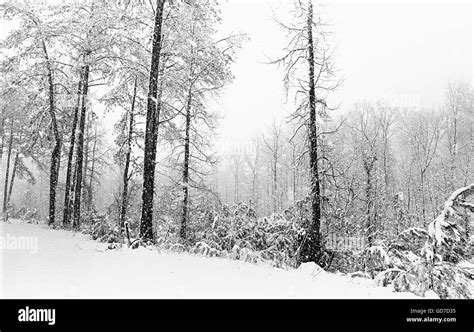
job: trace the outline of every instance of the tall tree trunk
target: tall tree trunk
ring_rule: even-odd
[[[450,152],[450,179],[451,191],[454,191],[456,187],[456,177],[457,161],[458,139],[458,113],[457,108],[455,105],[455,109],[453,112],[453,124],[452,122],[453,130],[453,140],[451,148],[449,152]]]
[[[277,212],[279,207],[278,200],[278,174],[277,170],[278,160],[278,140],[276,143],[274,155],[273,166],[273,185],[272,189],[273,193],[273,209],[275,213]]]
[[[420,173],[421,191],[422,201],[421,199],[422,207],[422,225],[425,226],[426,218],[426,208],[425,189],[425,172],[422,170]]]
[[[78,228],[80,224],[81,213],[82,183],[83,183],[82,179],[83,163],[84,135],[86,118],[87,102],[88,87],[89,75],[89,65],[86,64],[84,71],[81,111],[80,118],[77,147],[76,154],[76,169],[74,197],[73,224],[73,228]]]
[[[90,207],[92,207],[93,199],[93,180],[95,169],[96,160],[97,144],[97,122],[95,123],[94,134],[94,141],[92,149],[91,164],[91,168],[89,180],[88,201]]]
[[[82,183],[82,189],[81,196],[82,206],[85,207],[86,211],[90,211],[90,203],[88,200],[88,194],[87,177],[89,161],[89,145],[91,140],[90,133],[90,118],[91,120],[90,113],[86,117],[84,137],[83,160]]]
[[[366,217],[365,234],[365,238],[367,243],[367,247],[371,247],[373,245],[375,236],[374,232],[375,224],[375,204],[374,200],[375,198],[373,194],[372,171],[372,165],[366,164],[365,169],[367,178],[366,187]]]
[[[3,213],[5,214],[7,210],[8,187],[9,181],[10,164],[13,142],[13,121],[11,121],[10,135],[9,139],[7,155],[7,163],[5,173],[4,193],[3,202]]]
[[[188,92],[186,111],[185,139],[185,145],[183,171],[183,202],[180,235],[183,240],[186,238],[186,230],[188,219],[188,208],[189,186],[189,170],[190,148],[190,126],[191,116],[192,94],[191,86]]]
[[[123,187],[121,209],[119,222],[121,232],[123,232],[125,223],[128,203],[128,192],[129,176],[129,172],[131,156],[132,143],[134,122],[134,118],[135,106],[137,90],[137,79],[135,79],[133,95],[132,100],[131,109],[129,113],[129,128],[127,140],[127,151],[125,157],[125,163],[123,177]]]
[[[7,202],[7,206],[9,206],[13,189],[15,179],[16,175],[19,158],[19,149],[17,149],[14,161],[13,169],[12,170],[12,174],[10,182],[10,185],[8,193]]]
[[[320,207],[320,184],[318,164],[318,146],[317,135],[316,112],[315,70],[314,55],[314,45],[312,28],[313,22],[313,6],[311,0],[308,0],[308,13],[307,24],[309,79],[309,115],[310,113],[309,123],[310,167],[310,185],[311,187],[310,198],[312,210],[311,217],[311,225],[303,245],[300,256],[300,261],[303,262],[313,261],[318,262],[321,250],[320,227],[321,212]]]
[[[52,152],[50,167],[50,182],[49,205],[49,214],[48,225],[54,224],[55,220],[56,193],[59,175],[61,151],[61,139],[56,116],[53,75],[52,69],[45,42],[43,40],[42,46],[46,61],[48,84],[49,113],[51,118],[52,125],[55,141],[55,145]]]
[[[64,206],[63,219],[63,225],[68,225],[70,221],[71,207],[71,179],[73,175],[73,159],[77,127],[79,111],[80,106],[82,97],[82,88],[83,72],[84,68],[82,68],[80,74],[78,85],[77,98],[76,106],[74,112],[72,127],[70,138],[70,143],[68,157],[66,177],[65,192]]]
[[[0,124],[0,140],[1,138],[0,147],[0,177],[3,173],[3,157],[5,129],[4,128],[5,123],[4,112],[4,108],[2,108]]]
[[[153,206],[156,158],[156,141],[160,109],[158,99],[158,78],[160,65],[161,51],[162,29],[163,11],[165,0],[157,0],[157,4],[154,27],[154,32],[152,50],[152,54],[147,101],[146,125],[145,138],[143,184],[142,201],[142,211],[140,227],[140,237],[144,240],[153,240]]]
[[[0,140],[1,138],[0,146],[0,174],[3,174],[3,158],[4,140],[4,128],[5,122],[4,113],[4,109],[2,108],[0,124]]]

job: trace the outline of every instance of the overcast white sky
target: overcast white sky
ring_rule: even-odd
[[[331,23],[336,45],[336,63],[344,79],[344,84],[337,93],[342,108],[347,108],[356,101],[363,99],[375,99],[383,97],[395,100],[420,103],[422,107],[436,106],[443,102],[444,93],[449,80],[464,80],[473,82],[473,29],[472,25],[473,9],[471,2],[439,1],[400,1],[396,2],[382,1],[333,1],[325,2],[323,19]],[[275,119],[284,116],[293,105],[283,105],[282,73],[275,67],[264,63],[267,55],[277,55],[284,45],[284,32],[274,23],[272,9],[279,18],[286,19],[291,0],[258,0],[230,0],[222,2],[223,30],[247,33],[250,39],[243,47],[234,66],[235,80],[220,100],[220,108],[224,118],[220,132],[219,142],[222,148],[243,144],[253,135],[257,135]]]
[[[331,23],[336,45],[336,63],[344,79],[344,84],[337,93],[342,109],[346,109],[358,100],[385,97],[418,102],[423,106],[435,106],[441,104],[448,81],[457,80],[473,81],[473,7],[470,1],[404,1],[392,2],[380,1],[337,1],[325,2],[323,18]],[[251,137],[259,134],[276,119],[283,117],[291,110],[292,105],[284,104],[281,72],[274,66],[266,64],[267,56],[274,56],[280,53],[284,45],[284,33],[276,24],[273,18],[273,12],[283,21],[291,19],[287,13],[292,0],[222,0],[222,33],[238,32],[247,34],[250,39],[243,47],[233,68],[235,82],[225,90],[216,107],[223,117],[217,142],[221,152],[248,142]],[[8,26],[0,20],[0,38],[5,36]]]

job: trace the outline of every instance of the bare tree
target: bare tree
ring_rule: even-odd
[[[153,206],[155,179],[156,153],[157,138],[158,126],[160,114],[160,103],[158,99],[158,77],[160,65],[162,33],[163,11],[166,0],[157,0],[157,5],[155,11],[154,30],[153,34],[151,66],[150,69],[148,95],[147,100],[146,123],[144,157],[143,180],[142,207],[142,212],[140,228],[140,237],[144,240],[153,240]]]
[[[318,163],[318,132],[317,115],[326,116],[329,108],[326,102],[328,94],[337,88],[341,81],[334,81],[335,70],[332,60],[332,51],[328,44],[328,33],[324,31],[325,25],[319,16],[315,18],[312,0],[308,0],[306,5],[299,1],[295,1],[295,21],[290,24],[279,23],[288,33],[289,43],[284,55],[271,63],[281,65],[285,70],[284,82],[286,90],[297,89],[296,97],[300,99],[300,104],[291,118],[301,124],[296,131],[303,127],[307,127],[308,137],[309,167],[310,173],[310,198],[312,210],[310,225],[300,251],[300,262],[311,261],[319,261],[322,251],[320,228],[321,222],[321,194],[320,171]],[[300,73],[305,73],[306,79],[301,77]]]
[[[436,155],[442,133],[440,128],[441,123],[439,114],[432,111],[424,110],[412,113],[404,118],[404,129],[412,154],[413,161],[420,181],[420,189],[422,220],[423,224],[427,221],[426,217],[427,209],[427,173]],[[428,185],[428,190],[432,189]]]
[[[263,141],[270,159],[271,171],[272,179],[271,177],[272,188],[271,192],[272,206],[273,212],[277,212],[281,206],[281,201],[279,183],[280,179],[279,178],[280,160],[282,152],[283,134],[282,124],[281,122],[278,124],[274,121],[267,135],[267,137],[263,136]]]

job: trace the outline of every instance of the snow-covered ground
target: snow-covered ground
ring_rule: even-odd
[[[7,224],[1,222],[0,229],[1,253],[0,258],[1,278],[0,298],[174,298],[415,298],[414,294],[402,293],[395,293],[389,288],[376,287],[372,280],[327,273],[307,264],[298,270],[288,271],[267,266],[261,266],[227,259],[202,257],[188,254],[177,254],[142,248],[135,250],[125,248],[117,250],[107,250],[107,245],[93,241],[84,235],[61,230],[53,230],[44,225],[27,224],[14,221]],[[18,247],[21,239],[24,248],[15,248],[15,240]]]

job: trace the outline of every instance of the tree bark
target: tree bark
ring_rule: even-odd
[[[3,158],[4,140],[4,128],[5,122],[4,113],[4,109],[2,108],[0,124],[0,135],[1,139],[0,148],[0,174],[2,174],[3,168]]]
[[[318,148],[317,135],[316,112],[315,70],[314,57],[314,46],[312,26],[313,26],[313,6],[311,0],[308,0],[308,13],[307,24],[309,79],[309,108],[310,114],[309,123],[310,167],[310,187],[311,185],[310,200],[312,209],[311,216],[311,224],[302,248],[300,256],[300,262],[306,262],[313,261],[318,262],[321,250],[320,227],[321,212],[320,207],[320,184],[318,164]]]
[[[7,202],[7,206],[10,204],[13,187],[16,175],[19,158],[19,149],[17,149],[15,157],[14,162],[11,179],[10,181],[10,185],[8,193]]]
[[[89,117],[86,116],[85,128],[84,133],[83,163],[82,180],[82,187],[81,198],[82,206],[85,207],[86,211],[89,211],[90,205],[89,206],[88,196],[87,177],[89,161],[89,145],[91,140],[90,133],[90,114],[88,114]]]
[[[70,221],[71,205],[71,201],[70,197],[71,191],[71,185],[73,165],[72,163],[73,161],[75,142],[79,111],[80,106],[82,97],[82,88],[83,72],[82,68],[78,84],[77,99],[76,106],[74,112],[70,141],[66,176],[65,193],[64,205],[63,220],[63,225],[68,225]]]
[[[13,121],[11,120],[10,136],[9,139],[7,155],[7,163],[5,173],[4,193],[3,202],[3,213],[5,214],[7,210],[7,197],[9,180],[10,164],[12,150],[13,142]]]
[[[158,78],[160,65],[161,51],[162,29],[163,11],[165,0],[157,0],[157,4],[154,27],[154,32],[152,50],[152,54],[147,102],[144,161],[143,187],[142,198],[142,211],[140,227],[140,237],[145,241],[153,241],[153,206],[155,174],[156,158],[156,145],[159,115],[160,111],[158,99]]]
[[[46,62],[47,75],[48,79],[48,89],[49,109],[55,141],[55,145],[52,151],[50,169],[50,182],[49,205],[49,214],[48,225],[54,224],[55,220],[56,193],[58,181],[60,165],[61,147],[61,139],[57,122],[55,109],[54,88],[53,76],[50,59],[49,58],[45,42],[43,40],[42,46]]]
[[[123,177],[123,187],[121,209],[119,223],[121,232],[123,232],[126,218],[128,199],[129,172],[131,156],[132,140],[133,136],[134,118],[135,106],[137,90],[137,79],[135,79],[133,95],[132,98],[131,109],[129,113],[129,128],[127,140],[127,151],[125,157],[125,163]]]
[[[182,239],[186,239],[186,231],[188,219],[188,208],[189,186],[189,169],[190,147],[190,126],[191,116],[192,94],[191,86],[188,92],[186,111],[185,139],[185,145],[183,171],[183,203],[181,223],[180,236]]]
[[[89,180],[88,201],[89,206],[92,207],[93,199],[93,180],[95,169],[96,162],[97,142],[97,123],[95,123],[94,136],[94,141],[92,149],[91,166],[91,168]]]
[[[365,191],[366,191],[366,215],[365,236],[367,244],[367,247],[371,247],[374,243],[375,237],[375,204],[374,199],[375,201],[375,196],[373,190],[373,175],[372,173],[374,160],[372,159],[369,161],[364,161],[364,168],[366,172],[367,179]]]
[[[82,94],[82,101],[80,119],[78,136],[77,138],[78,140],[76,154],[76,169],[74,197],[73,223],[73,227],[77,229],[80,225],[81,211],[82,186],[83,182],[82,180],[83,164],[84,135],[86,118],[87,104],[88,85],[89,77],[89,65],[85,64]]]

